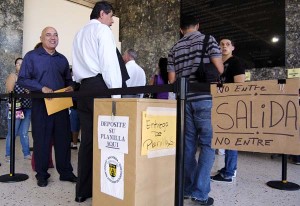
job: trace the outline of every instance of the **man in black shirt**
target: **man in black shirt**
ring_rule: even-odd
[[[225,83],[235,83],[244,82],[245,80],[245,68],[243,68],[239,59],[232,54],[233,50],[235,49],[233,41],[229,39],[223,39],[220,41],[220,45],[222,53],[222,58],[224,66],[224,71],[222,75],[221,76],[221,80]],[[212,182],[213,181],[220,182],[225,182],[230,183],[233,181],[233,177],[236,177],[237,163],[238,152],[235,150],[225,150],[225,167],[218,171],[219,173],[216,175],[211,177]]]

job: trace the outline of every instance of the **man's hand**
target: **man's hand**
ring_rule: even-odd
[[[45,86],[42,88],[42,92],[45,93],[53,93],[53,90]],[[48,98],[46,99],[50,100],[53,98]]]
[[[53,90],[45,86],[42,88],[42,92],[45,93],[53,93]]]
[[[65,92],[73,92],[74,90],[72,86],[69,86],[65,88]]]

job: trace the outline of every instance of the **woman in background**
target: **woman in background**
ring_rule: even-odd
[[[168,84],[168,76],[167,67],[168,61],[167,63],[167,58],[160,58],[159,61],[158,66],[154,74],[151,78],[149,82],[149,85],[161,85]],[[162,93],[153,94],[153,97],[156,99],[168,99],[169,94],[167,93],[169,92],[160,92]]]
[[[20,98],[17,102],[16,105],[16,110],[15,133],[16,137],[18,135],[20,136],[20,140],[22,147],[24,158],[30,160],[31,156],[29,146],[29,141],[28,132],[30,124],[31,116],[31,99],[24,98]],[[16,69],[14,73],[12,73],[7,77],[6,82],[6,89],[7,93],[13,92],[19,94],[25,93],[29,93],[29,91],[20,86],[16,83],[23,59],[18,57],[15,61],[15,67]],[[9,110],[8,113],[8,133],[6,139],[6,152],[5,156],[7,162],[10,162],[10,152],[11,130],[11,123],[10,119],[12,114]],[[7,104],[10,105],[10,103]]]

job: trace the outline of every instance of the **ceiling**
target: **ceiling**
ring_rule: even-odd
[[[200,19],[200,31],[206,34],[212,35],[219,41],[223,36],[234,40],[236,48],[234,54],[244,59],[247,63],[247,67],[253,67],[257,68],[264,67],[285,66],[285,0],[181,0],[181,14],[189,14],[194,15]],[[92,8],[98,0],[69,0]],[[272,37],[277,36],[280,40],[276,43],[271,42]],[[115,4],[116,0],[108,0],[110,3]]]
[[[284,53],[285,49],[285,0],[181,0],[181,14],[191,14],[199,18],[200,24],[200,31],[204,33],[213,35],[218,41],[223,37],[230,38],[234,40],[236,48],[235,54],[245,59],[254,68],[265,67],[284,66],[285,61],[285,57]],[[280,39],[277,43],[273,43],[271,40],[274,35]]]

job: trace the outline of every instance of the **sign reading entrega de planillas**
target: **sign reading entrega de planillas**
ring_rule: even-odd
[[[300,154],[299,119],[300,118],[298,92],[300,85],[300,78],[286,79],[286,84],[278,84],[278,80],[269,80],[240,83],[224,84],[223,87],[218,89],[216,85],[211,85],[211,91],[213,98],[212,118],[213,134],[212,147],[237,150],[242,151],[248,151],[268,153],[291,154]]]

